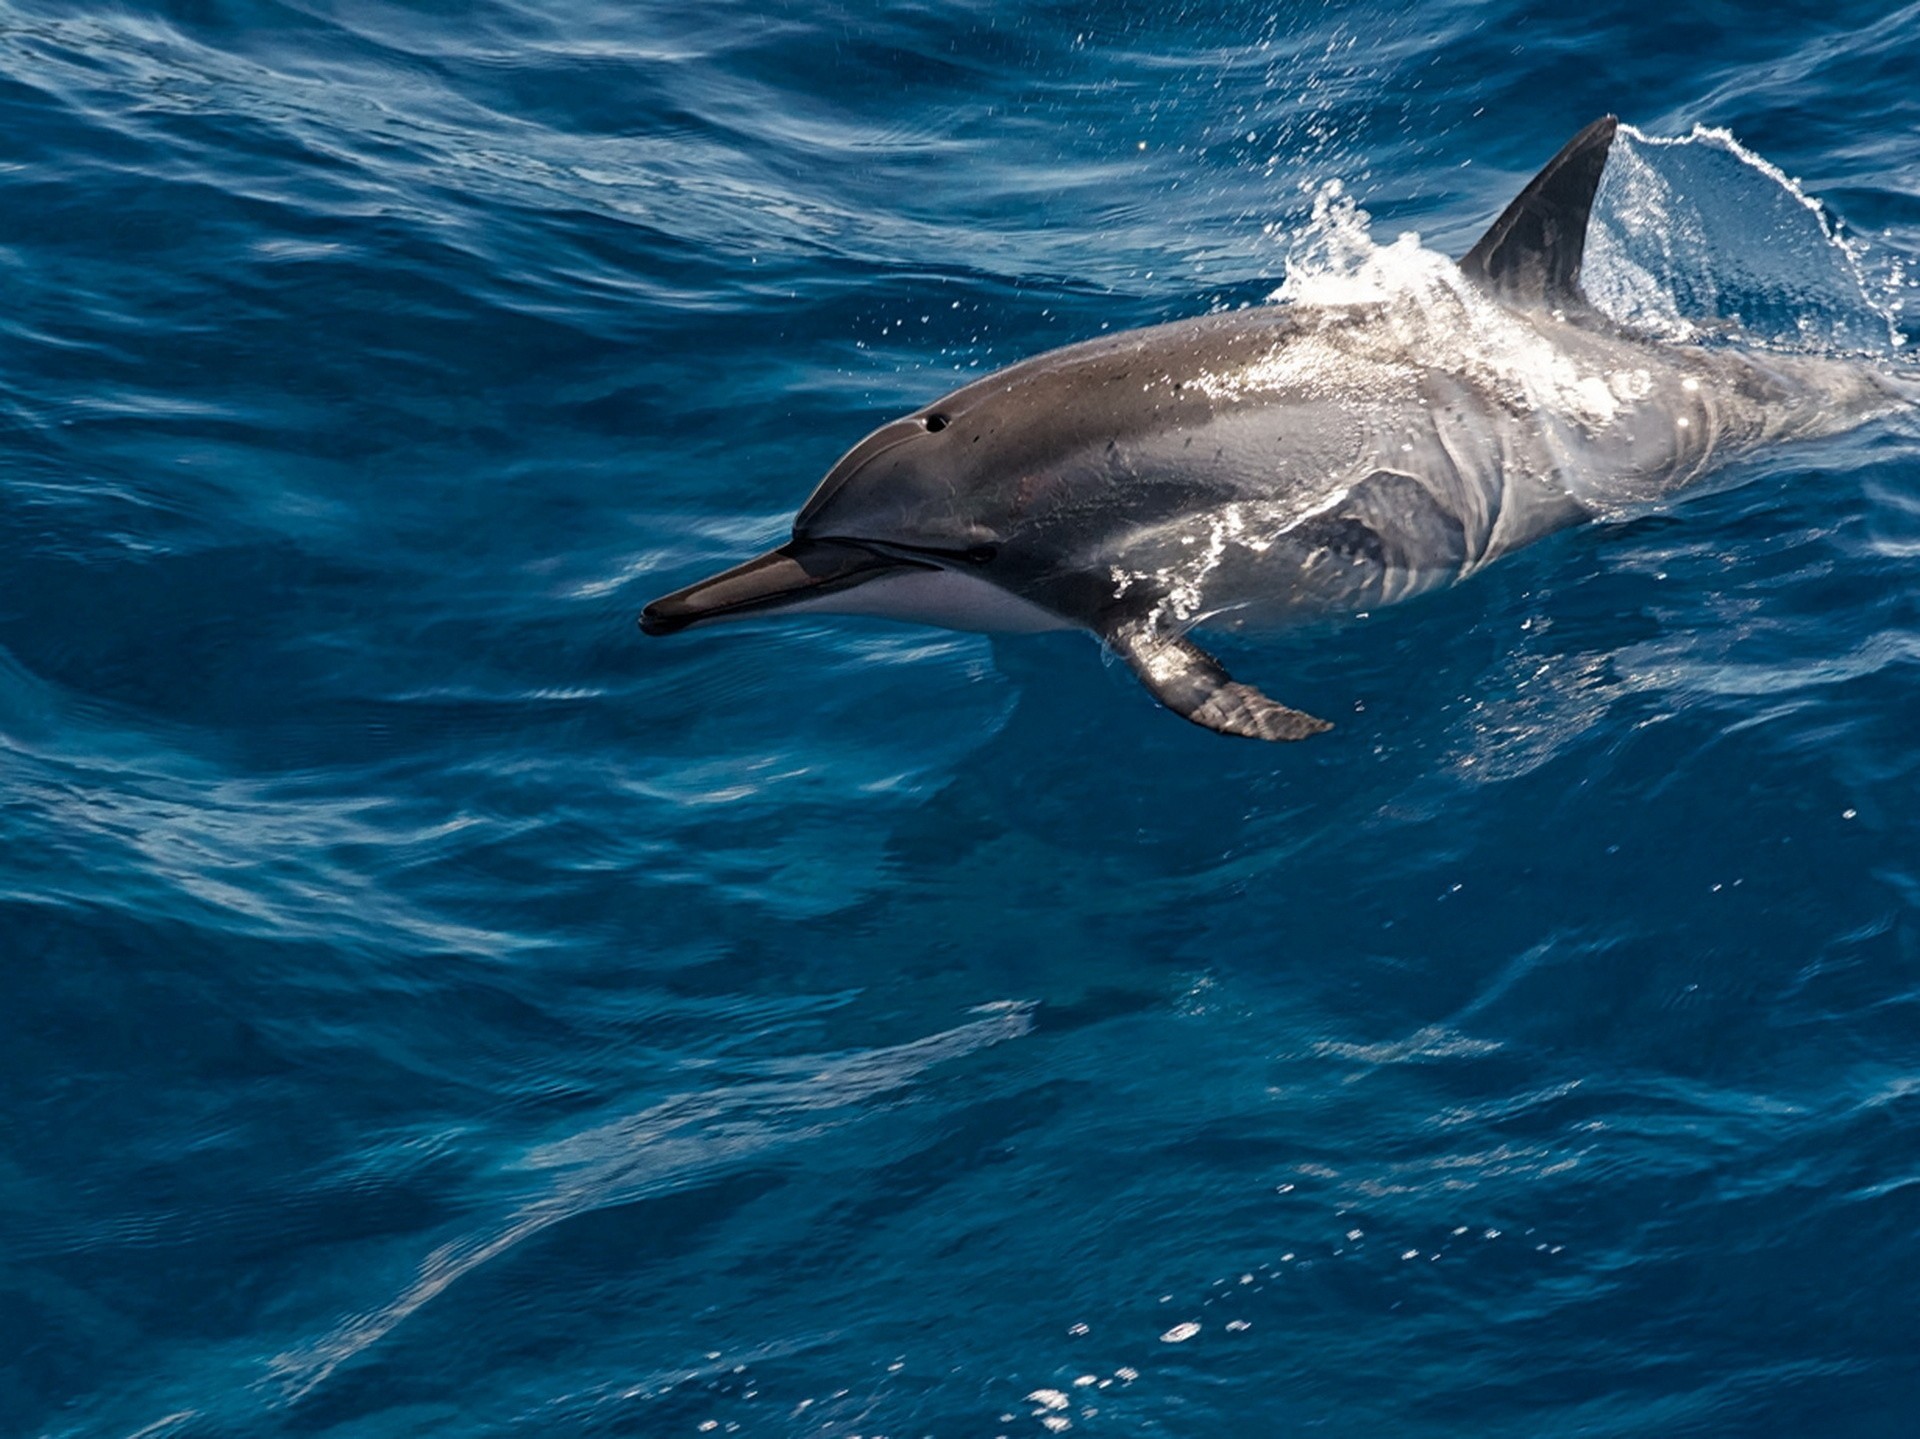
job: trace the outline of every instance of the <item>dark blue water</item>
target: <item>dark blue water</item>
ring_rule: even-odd
[[[1873,3],[995,3],[180,3],[0,7],[0,1433],[37,1436],[922,1435],[1893,1435],[1920,1420],[1920,443],[1895,423],[1749,465],[1743,486],[1542,543],[1450,592],[1334,629],[1223,643],[1237,671],[1339,726],[1299,747],[1227,741],[1177,721],[1079,634],[992,640],[867,621],[796,620],[651,642],[632,628],[642,602],[764,547],[846,445],[973,373],[1073,339],[1267,296],[1325,180],[1344,179],[1385,240],[1405,228],[1456,254],[1569,133],[1610,109],[1656,136],[1724,126],[1845,219],[1879,303],[1898,305],[1920,244],[1920,7]],[[1758,211],[1706,174],[1693,185],[1750,228],[1732,249],[1781,254]]]

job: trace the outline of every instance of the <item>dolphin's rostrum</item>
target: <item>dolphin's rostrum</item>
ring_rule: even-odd
[[[1201,625],[1258,625],[1369,609],[1460,578],[1502,554],[1580,520],[1659,499],[1760,442],[1835,433],[1905,402],[1894,386],[1865,365],[1834,359],[1671,343],[1625,332],[1589,305],[1579,286],[1589,213],[1618,123],[1609,116],[1580,131],[1543,169],[1460,262],[1415,296],[1325,305],[1265,305],[1098,339],[1041,355],[973,383],[871,434],[835,465],[797,516],[788,544],[647,605],[640,626],[652,635],[737,616],[804,610],[875,614],[977,630],[1091,629],[1168,709],[1218,732],[1275,740],[1303,739],[1330,726],[1234,680],[1188,633]]]

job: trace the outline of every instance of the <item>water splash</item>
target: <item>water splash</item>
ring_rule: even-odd
[[[1549,412],[1590,428],[1604,428],[1647,392],[1644,371],[1596,369],[1585,365],[1468,280],[1452,258],[1423,246],[1419,234],[1405,231],[1392,244],[1380,245],[1370,237],[1370,218],[1338,181],[1320,187],[1309,223],[1293,238],[1284,282],[1269,298],[1283,303],[1336,310],[1360,306],[1379,307],[1378,332],[1366,346],[1378,369],[1417,355],[1423,364],[1466,378],[1518,408]],[[1288,354],[1275,359],[1287,371],[1276,380],[1295,384],[1303,360]],[[1339,362],[1327,362],[1329,371],[1352,370],[1351,341],[1341,344]],[[1289,347],[1311,353],[1317,342],[1312,336]]]
[[[1783,171],[1741,144],[1727,130],[1697,126],[1685,137],[1656,137],[1623,125],[1602,179],[1589,231],[1584,286],[1597,306],[1623,324],[1683,340],[1736,332],[1743,341],[1794,350],[1887,357],[1904,343],[1897,322],[1901,276],[1891,272],[1881,284],[1871,278],[1862,245],[1846,236],[1837,220]]]
[[[1624,326],[1665,338],[1696,341],[1735,335],[1744,343],[1819,353],[1889,357],[1905,343],[1897,322],[1907,278],[1896,258],[1877,276],[1864,249],[1823,206],[1776,166],[1742,145],[1726,130],[1697,126],[1688,136],[1658,137],[1622,125],[1592,209],[1582,283],[1593,304]],[[1337,178],[1318,187],[1308,222],[1287,238],[1285,280],[1269,299],[1285,303],[1330,306],[1401,300],[1424,306],[1463,288],[1451,258],[1424,248],[1412,231],[1383,246],[1370,236],[1370,217]]]

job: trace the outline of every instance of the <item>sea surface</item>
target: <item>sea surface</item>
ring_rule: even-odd
[[[866,430],[1002,363],[1103,332],[1251,303],[1417,248],[1457,256],[1566,136],[1610,110],[1632,124],[1601,200],[1590,287],[1637,324],[1912,365],[1920,322],[1920,6],[1841,0],[1225,4],[1210,0],[731,0],[0,4],[0,1434],[45,1439],[465,1436],[1693,1436],[1920,1433],[1920,425],[1899,418],[1744,464],[1700,495],[1553,537],[1447,592],[1332,626],[1219,641],[1235,672],[1338,727],[1300,746],[1231,741],[1178,721],[1081,633],[992,639],[868,620],[795,617],[652,641],[633,624],[643,602],[777,542],[818,476]]]

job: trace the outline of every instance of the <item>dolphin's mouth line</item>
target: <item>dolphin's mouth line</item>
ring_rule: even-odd
[[[950,568],[963,565],[978,566],[991,562],[998,555],[998,545],[982,544],[962,548],[910,545],[896,542],[853,539],[836,540],[830,542],[865,548],[884,556],[900,555],[905,563],[927,567]]]
[[[909,569],[940,569],[931,552],[925,560],[891,553],[854,540],[797,538],[744,563],[647,604],[640,617],[639,626],[648,635],[667,635],[701,622],[779,610],[804,600],[848,589],[886,574]]]

